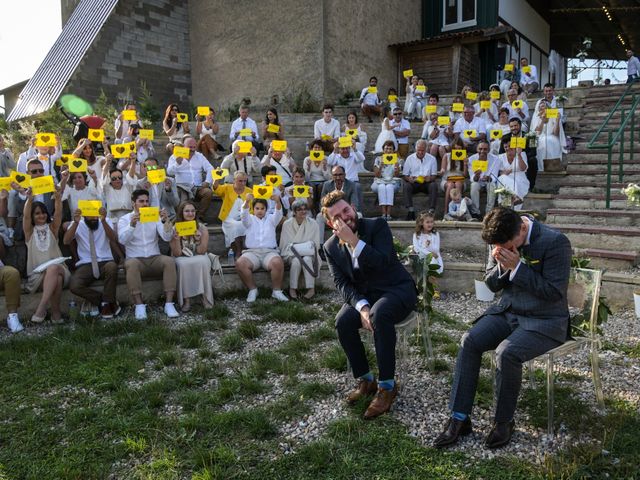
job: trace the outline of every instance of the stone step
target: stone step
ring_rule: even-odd
[[[640,210],[620,209],[570,208],[561,208],[555,207],[547,210],[546,215],[546,221],[552,224],[569,224],[573,225],[578,224],[595,226],[628,227],[640,227]]]
[[[603,192],[597,195],[558,194],[554,196],[553,203],[553,208],[565,208],[588,209],[602,209],[606,208],[605,194]],[[624,209],[627,205],[626,197],[618,192],[613,191],[611,197],[610,208],[617,209]]]
[[[593,164],[589,163],[576,164],[570,163],[567,166],[566,171],[568,175],[581,175],[586,174],[602,176],[606,176],[608,168],[606,164],[598,163]],[[640,163],[633,163],[631,164],[625,164],[623,170],[624,176],[631,175],[636,175],[640,174]],[[612,175],[617,175],[619,166],[616,163],[615,168],[612,164]]]
[[[604,246],[613,251],[623,251],[627,250],[640,251],[640,228],[634,227],[625,227],[555,223],[547,223],[547,225],[564,233],[570,240],[573,247],[582,249],[593,248]],[[566,216],[566,221],[572,221],[570,216]]]
[[[638,264],[638,251],[628,251],[612,250],[593,248],[574,248],[574,255],[580,257],[585,257],[591,259],[590,267],[602,269],[608,269],[620,271],[628,269]]]

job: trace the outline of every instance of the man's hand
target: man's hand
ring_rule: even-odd
[[[332,226],[334,234],[342,241],[348,244],[353,248],[358,244],[358,238],[355,232],[353,232],[349,226],[339,219],[334,219],[332,222]]]
[[[81,220],[82,214],[81,210],[80,209],[76,209],[73,215],[73,221],[77,223]]]
[[[106,219],[107,213],[107,211],[105,207],[101,207],[99,210],[100,219],[103,223]]]
[[[510,249],[498,246],[493,249],[492,254],[496,261],[499,263],[502,270],[514,270],[517,266],[520,261],[520,255],[518,251],[513,247]]]
[[[135,228],[138,222],[140,217],[139,213],[133,212],[130,218],[130,226],[133,228]]]
[[[374,329],[370,319],[370,308],[367,304],[361,309],[360,313],[362,328],[371,332],[373,332]]]

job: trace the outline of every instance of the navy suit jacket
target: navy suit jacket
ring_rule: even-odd
[[[534,220],[529,243],[521,249],[521,255],[529,260],[530,265],[524,264],[520,265],[512,281],[509,278],[511,271],[499,272],[497,262],[490,254],[485,280],[488,287],[495,292],[502,290],[502,295],[498,304],[488,308],[484,315],[505,313],[516,317],[519,325],[526,330],[537,332],[561,342],[568,338],[569,316],[567,296],[572,253],[570,242],[565,235]]]
[[[372,305],[384,294],[391,293],[410,308],[414,308],[416,303],[416,286],[412,277],[399,261],[393,245],[393,238],[387,222],[381,218],[369,219],[358,219],[358,234],[360,239],[366,243],[358,258],[358,269],[354,269],[351,254],[345,245],[340,245],[338,238],[333,234],[323,245],[331,275],[345,302],[355,307],[360,300],[365,299]]]

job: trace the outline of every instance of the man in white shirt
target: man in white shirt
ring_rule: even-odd
[[[509,110],[509,119],[518,118],[523,125],[523,131],[528,132],[529,107],[526,101],[522,101],[522,107],[514,108],[512,104],[513,102],[518,100],[518,92],[514,89],[510,89],[507,94],[508,101],[502,104],[502,108],[505,108]]]
[[[254,147],[257,151],[260,150],[260,140],[259,131],[256,122],[249,117],[249,107],[243,104],[239,109],[239,117],[231,125],[229,137],[232,143],[237,140],[244,141],[249,141],[253,143]],[[251,135],[241,135],[243,130],[251,130]]]
[[[409,137],[411,130],[411,124],[405,119],[403,119],[403,112],[401,108],[397,107],[393,109],[393,118],[390,123],[396,137],[398,145],[398,156],[403,159],[407,158],[409,151]]]
[[[147,178],[147,171],[159,169],[157,158],[148,157],[141,166],[139,179],[136,187],[148,190],[150,195],[149,200],[150,206],[156,206],[167,211],[169,218],[173,221],[176,213],[175,210],[180,202],[175,181],[172,177],[167,176],[164,183],[154,184],[150,183]]]
[[[470,193],[472,202],[476,209],[480,212],[480,192],[482,188],[485,188],[487,195],[485,212],[489,212],[495,205],[495,191],[496,185],[495,181],[499,175],[499,166],[498,157],[489,153],[490,146],[486,140],[481,140],[477,147],[477,153],[468,158],[468,170],[471,182]],[[479,160],[488,162],[486,169],[479,169],[473,170],[473,162]]]
[[[289,299],[282,293],[282,285],[284,273],[284,263],[277,249],[276,228],[282,218],[282,207],[279,195],[273,194],[270,199],[275,202],[275,210],[273,214],[267,215],[267,199],[254,199],[253,194],[248,194],[242,208],[241,219],[246,231],[245,244],[247,248],[236,262],[236,269],[243,283],[249,290],[246,302],[251,303],[255,301],[259,292],[253,278],[253,272],[261,268],[270,272],[272,283],[272,298],[285,302]],[[253,216],[249,212],[249,205],[253,206]]]
[[[118,266],[113,257],[110,246],[110,242],[117,244],[118,239],[112,228],[111,220],[106,218],[107,211],[103,206],[100,210],[100,217],[83,217],[80,208],[73,213],[73,220],[69,225],[64,235],[63,241],[65,245],[71,245],[74,239],[76,241],[78,260],[69,285],[70,290],[73,294],[86,300],[92,305],[91,316],[101,315],[103,319],[110,319],[119,314],[121,309],[117,302],[116,297]],[[92,283],[103,278],[104,284],[102,293],[89,287]]]
[[[563,124],[565,120],[563,108],[558,106],[558,100],[555,94],[555,85],[552,83],[546,83],[543,87],[543,97],[537,101],[535,105],[534,112],[538,111],[538,107],[542,101],[546,102],[548,108],[557,108],[559,112],[559,116]]]
[[[166,211],[160,210],[160,219],[155,222],[140,222],[140,209],[149,206],[149,191],[141,189],[132,192],[132,200],[134,211],[120,218],[118,224],[118,241],[125,247],[126,253],[125,265],[127,285],[135,303],[135,317],[138,321],[147,319],[146,305],[142,303],[142,276],[157,276],[162,274],[163,284],[166,300],[164,311],[168,317],[175,318],[179,316],[175,308],[173,301],[176,289],[176,268],[174,258],[160,254],[158,239],[161,238],[167,242],[171,240],[174,232]]]
[[[424,193],[429,195],[429,210],[435,212],[437,204],[438,188],[437,179],[438,165],[435,157],[427,153],[427,142],[421,139],[416,142],[416,150],[414,154],[408,156],[404,164],[402,173],[404,182],[403,189],[405,204],[408,212],[406,220],[415,220],[415,213],[413,203],[413,195],[417,193]]]
[[[202,221],[211,202],[213,193],[210,186],[212,183],[211,172],[213,168],[210,162],[201,153],[196,151],[197,143],[194,138],[190,137],[185,140],[184,144],[190,151],[190,157],[186,159],[172,155],[169,159],[167,170],[167,175],[174,176],[181,201],[191,199],[198,203],[198,218]]]
[[[627,84],[640,80],[640,60],[634,53],[631,49],[627,49],[625,53],[628,59],[627,72],[628,77]]]
[[[282,176],[282,183],[284,186],[288,186],[292,183],[293,171],[296,167],[294,159],[292,158],[289,149],[285,152],[272,150],[274,149],[270,146],[267,154],[262,159],[260,165],[263,166],[272,166],[276,169],[276,174]]]
[[[325,104],[322,113],[323,117],[314,123],[314,139],[323,141],[323,148],[326,153],[333,151],[333,145],[338,139],[340,135],[340,123],[335,119],[333,119],[333,105],[329,104]]]
[[[455,144],[460,138],[465,146],[468,153],[475,153],[479,142],[486,139],[486,122],[480,117],[475,116],[475,109],[473,105],[465,105],[463,112],[463,117],[459,118],[456,122],[453,129],[454,137],[453,143]],[[473,131],[474,135],[470,136],[466,135],[468,131]]]
[[[59,179],[55,167],[55,162],[62,157],[62,150],[59,143],[57,147],[35,147],[35,138],[32,142],[32,146],[26,151],[20,154],[16,167],[17,172],[27,173],[27,164],[31,159],[36,158],[41,162],[44,169],[44,176],[52,175],[57,183]]]
[[[358,204],[361,208],[363,205],[363,193],[359,181],[358,172],[365,159],[364,155],[356,149],[355,140],[352,140],[352,147],[339,147],[338,141],[334,145],[334,150],[332,154],[327,157],[327,162],[330,167],[339,166],[343,167],[346,175],[346,179],[354,184],[356,195],[358,199]]]
[[[377,78],[374,76],[369,79],[369,87],[366,87],[361,91],[360,100],[361,109],[364,115],[368,117],[369,123],[372,123],[372,115],[380,116],[382,110],[381,101],[376,90],[375,93],[371,93],[369,89],[377,89]]]
[[[525,56],[521,60],[521,68],[520,85],[525,92],[529,95],[533,93],[538,90],[539,86],[539,82],[537,74],[537,68],[533,65],[529,65],[528,60]]]

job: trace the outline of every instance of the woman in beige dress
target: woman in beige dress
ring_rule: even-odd
[[[40,323],[45,320],[48,305],[51,311],[51,322],[56,323],[63,323],[60,305],[61,295],[63,287],[69,283],[70,273],[64,262],[64,258],[58,244],[58,233],[61,225],[62,211],[61,191],[57,190],[54,194],[55,201],[53,218],[49,213],[45,204],[41,202],[34,202],[32,192],[29,188],[26,193],[27,197],[24,208],[23,225],[24,236],[27,249],[27,289],[30,294],[42,289],[41,299],[36,310],[31,319],[35,323]],[[52,262],[44,270],[41,266],[48,262]]]
[[[191,298],[201,295],[204,308],[211,308],[213,304],[212,269],[212,259],[207,252],[208,248],[209,234],[207,228],[200,223],[196,223],[196,234],[180,237],[176,232],[170,243],[172,254],[176,258],[177,274],[177,299],[182,311],[187,313],[191,308]],[[197,207],[192,201],[184,201],[177,207],[176,222],[196,221]]]

